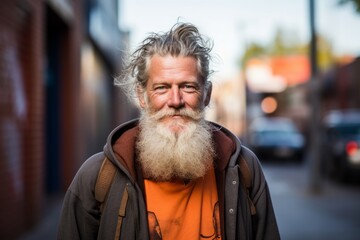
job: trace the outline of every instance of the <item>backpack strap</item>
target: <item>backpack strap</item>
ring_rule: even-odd
[[[100,204],[100,212],[102,215],[106,201],[108,193],[118,169],[116,167],[107,157],[105,157],[102,164],[96,181],[95,188],[95,198]],[[126,207],[128,200],[128,192],[127,187],[125,187],[121,200],[119,209],[118,214],[118,218],[115,236],[115,240],[120,239],[120,234],[122,222],[126,214]]]
[[[240,159],[239,164],[241,175],[241,179],[246,190],[247,194],[248,201],[250,206],[251,215],[256,215],[256,208],[250,196],[250,191],[252,187],[252,178],[249,166],[248,166],[247,162],[241,154],[240,155]]]
[[[110,160],[106,157],[105,157],[102,164],[96,181],[95,188],[95,198],[100,204],[100,211],[102,214],[104,207],[106,198],[113,181],[114,178],[116,174],[116,169],[115,167]]]
[[[120,239],[120,233],[121,229],[122,221],[126,214],[126,207],[128,199],[128,191],[126,187],[125,187],[121,201],[120,206],[118,213],[118,219],[117,226],[116,230],[115,239],[116,240]]]

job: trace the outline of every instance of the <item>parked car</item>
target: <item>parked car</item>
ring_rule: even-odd
[[[340,180],[345,181],[357,176],[360,174],[360,109],[350,109],[346,110],[332,110],[324,117],[323,124],[322,147],[322,160],[323,168],[327,176],[338,178]]]
[[[260,159],[269,159],[294,160],[301,161],[303,157],[305,146],[305,142],[304,137],[291,119],[283,117],[262,117],[256,119],[250,124],[249,131],[249,147],[258,155]]]

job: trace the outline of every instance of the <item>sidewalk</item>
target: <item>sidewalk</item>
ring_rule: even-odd
[[[54,197],[56,198],[50,200],[45,213],[44,211],[44,215],[40,222],[32,229],[28,232],[22,235],[19,239],[20,240],[54,240],[56,239],[58,223],[63,199],[60,197]]]

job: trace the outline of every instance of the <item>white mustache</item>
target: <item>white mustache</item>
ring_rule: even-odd
[[[176,116],[180,116],[189,118],[195,121],[197,121],[203,118],[204,114],[204,111],[195,111],[191,109],[181,108],[183,109],[166,109],[160,110],[152,114],[150,114],[151,119],[156,120],[160,120],[166,117]]]

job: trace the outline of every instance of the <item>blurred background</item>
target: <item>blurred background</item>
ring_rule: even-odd
[[[122,60],[151,32],[167,31],[177,21],[193,23],[207,36],[214,40],[214,58],[212,64],[213,97],[206,118],[222,124],[241,138],[243,143],[253,149],[260,159],[270,188],[281,234],[283,239],[358,239],[360,231],[360,183],[360,0],[354,0],[236,0],[185,0],[179,1],[147,0],[0,0],[0,231],[0,239],[56,239],[56,230],[63,196],[73,177],[86,158],[101,150],[110,131],[119,124],[138,116],[138,109],[113,83],[113,78],[122,73]]]

